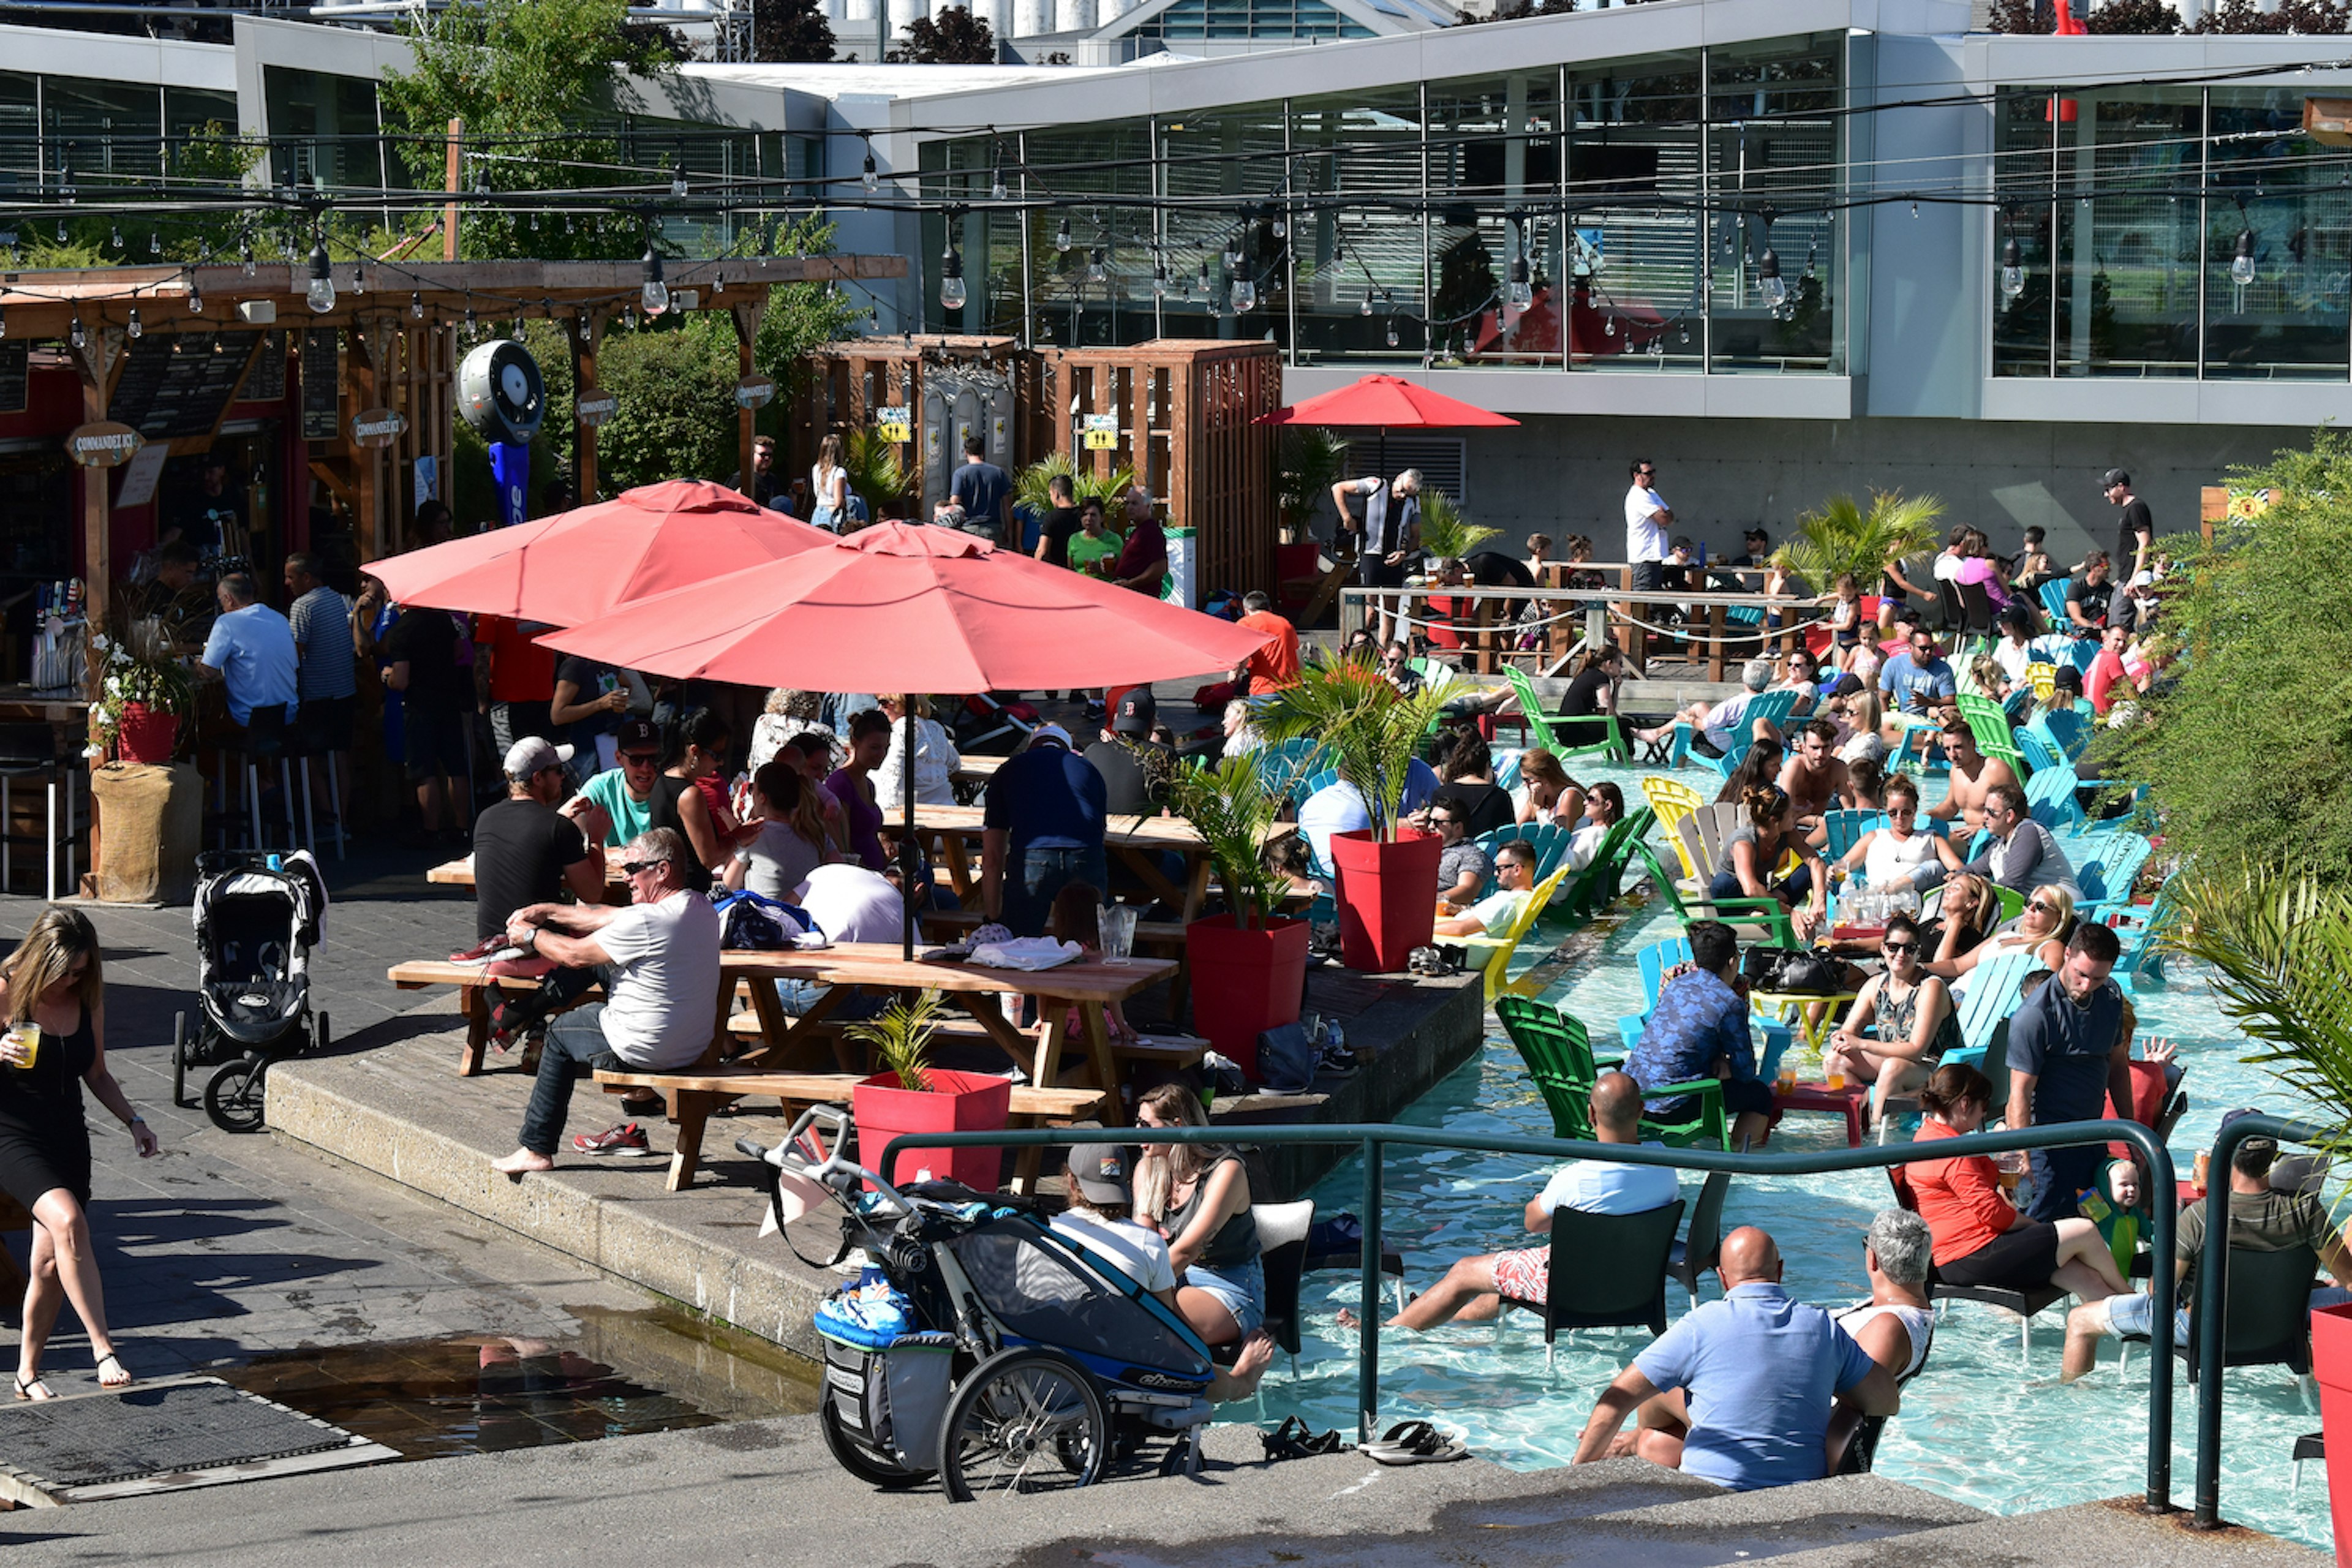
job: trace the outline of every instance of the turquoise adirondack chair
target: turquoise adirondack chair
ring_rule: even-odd
[[[1535,878],[1538,882],[1548,878],[1563,863],[1572,835],[1570,830],[1551,823],[1528,823],[1494,829],[1472,841],[1492,861],[1496,851],[1506,843],[1517,840],[1527,842],[1537,856]],[[1491,868],[1480,892],[1482,898],[1495,891],[1498,881]]]
[[[1834,861],[1850,853],[1864,835],[1875,829],[1888,826],[1891,819],[1885,811],[1841,809],[1826,813],[1823,819],[1828,839],[1823,852],[1825,860]]]
[[[2080,757],[2090,738],[2089,728],[2079,710],[2071,707],[2054,707],[2045,710],[2035,721],[2070,762]]]
[[[2153,850],[2146,836],[2126,830],[2117,830],[2086,837],[2080,842],[2097,845],[2096,854],[2076,868],[2076,879],[2084,896],[2074,904],[2078,917],[2103,921],[2107,914],[2130,905],[2133,883]]]
[[[2121,942],[2121,952],[2111,976],[2129,994],[2143,984],[2165,984],[2163,940],[2177,913],[2165,887],[2160,887],[2154,900],[2143,910],[2129,905],[2107,917]]]
[[[2035,721],[2013,731],[2013,738],[2030,770],[2036,773],[2047,770],[2069,765],[2069,759],[2047,729],[2042,726],[2038,716]]]
[[[1325,767],[1320,744],[1304,737],[1269,743],[1253,753],[1253,764],[1262,787],[1276,801],[1304,799],[1304,782]]]
[[[2042,584],[2039,590],[2039,596],[2055,628],[2063,630],[2072,624],[2066,606],[2066,590],[2068,584],[2067,579],[2058,579]]]
[[[2053,832],[2062,832],[2070,826],[2079,826],[2088,819],[2077,797],[2078,779],[2072,765],[2038,773],[2025,784],[2029,815]]]
[[[2000,1026],[2019,1005],[2018,988],[2025,975],[2040,965],[2033,952],[2003,953],[1980,962],[1965,978],[1959,1015],[1962,1045],[1944,1057],[1945,1062],[1961,1062],[1987,1072],[1986,1058]]]
[[[1783,689],[1757,693],[1744,708],[1730,737],[1732,744],[1721,758],[1701,756],[1701,760],[1725,780],[1728,780],[1740,761],[1752,745],[1752,724],[1761,718],[1784,728],[1801,694],[1792,690]]]
[[[1687,937],[1672,937],[1651,944],[1637,954],[1637,963],[1643,985],[1645,1001],[1642,1013],[1620,1016],[1620,1042],[1626,1053],[1632,1052],[1654,1011],[1666,971],[1693,958]],[[1750,1026],[1758,1032],[1761,1051],[1760,1061],[1776,1066],[1793,1037],[1788,1025],[1751,1016]]]

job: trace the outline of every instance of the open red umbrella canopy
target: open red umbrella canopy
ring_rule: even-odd
[[[701,480],[674,480],[632,489],[609,501],[396,555],[366,566],[397,603],[564,626],[594,619],[618,604],[697,584],[708,578],[838,542],[835,535],[766,509],[728,487]]]
[[[666,677],[823,690],[968,693],[1127,684],[1227,670],[1245,660],[1265,639],[1261,634],[995,547],[970,534],[923,525],[886,521],[810,551],[623,605],[594,620],[539,639],[560,651]]]
[[[1516,427],[1517,420],[1390,374],[1370,374],[1351,384],[1260,416],[1255,423],[1388,429],[1423,427]]]

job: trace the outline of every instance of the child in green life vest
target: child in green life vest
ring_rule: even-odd
[[[2103,1168],[2098,1184],[2081,1194],[2080,1211],[2084,1216],[2092,1219],[2108,1244],[2119,1272],[2130,1279],[2132,1262],[2147,1215],[2143,1205],[2144,1185],[2138,1166],[2133,1159],[2116,1159]]]

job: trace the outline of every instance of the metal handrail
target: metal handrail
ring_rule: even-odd
[[[2207,1221],[2197,1273],[2197,1286],[2191,1328],[2197,1337],[2199,1399],[2193,1528],[2203,1530],[2223,1528],[2219,1507],[2227,1272],[2229,1257],[2227,1208],[2228,1173],[2237,1146],[2251,1136],[2308,1144],[2334,1142],[2336,1132],[2315,1124],[2255,1113],[2234,1117],[2218,1131],[2209,1158]],[[2217,1224],[2209,1205],[2218,1173],[2224,1214]],[[2169,1250],[2158,1247],[2156,1253],[2159,1273]]]
[[[1381,1285],[1383,1154],[1389,1145],[1535,1156],[1549,1161],[1573,1159],[1754,1176],[1818,1174],[1966,1156],[2124,1142],[2145,1160],[2152,1192],[2172,1192],[2177,1180],[2168,1151],[2150,1128],[2137,1122],[2104,1120],[1986,1131],[1921,1142],[1773,1154],[1604,1143],[1523,1135],[1478,1135],[1392,1124],[1270,1125],[1162,1128],[1037,1128],[982,1131],[901,1134],[887,1145],[872,1168],[895,1173],[900,1152],[961,1147],[1034,1148],[1072,1146],[1113,1138],[1123,1143],[1248,1143],[1255,1145],[1358,1145],[1363,1161],[1359,1370],[1360,1441],[1370,1441],[1376,1428]],[[2170,1511],[2173,1281],[2160,1268],[2149,1284],[2160,1310],[2151,1312],[2146,1512]],[[2152,1204],[2150,1246],[2158,1259],[2172,1256],[2176,1218],[2168,1205]],[[2200,1415],[2200,1519],[2203,1518],[2206,1480],[2203,1415]],[[2214,1352],[2200,1363],[2200,1373],[2210,1384],[2219,1365],[2218,1330],[2207,1330],[2216,1337]],[[2206,1400],[2217,1455],[2219,1390]],[[2254,1121],[2284,1126],[2259,1117],[2232,1123],[2233,1131]]]

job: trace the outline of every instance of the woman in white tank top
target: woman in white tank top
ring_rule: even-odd
[[[1924,889],[1941,880],[1944,874],[1961,870],[1965,864],[1943,837],[1916,830],[1919,811],[1917,786],[1908,778],[1898,774],[1889,779],[1883,791],[1890,826],[1867,832],[1837,864],[1848,872],[1861,866],[1873,892],[1889,892],[1909,888]]]

